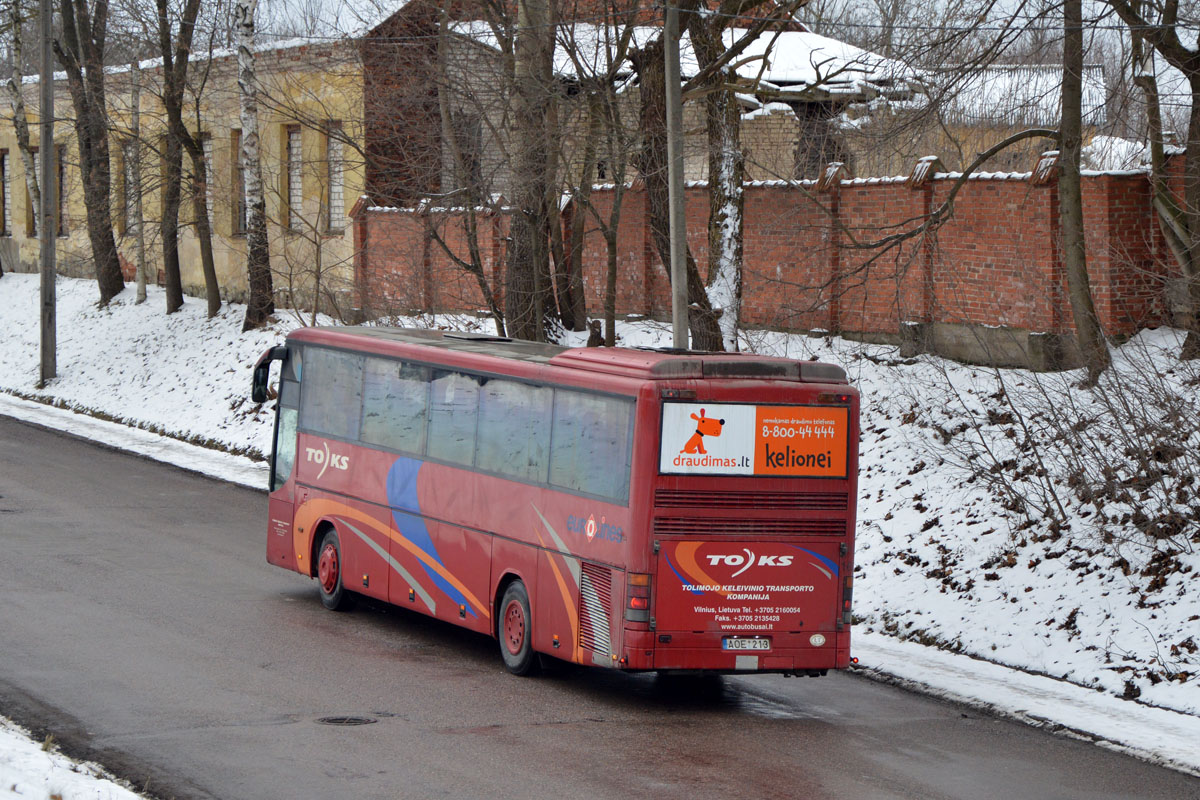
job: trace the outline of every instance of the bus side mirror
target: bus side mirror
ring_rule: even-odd
[[[268,388],[270,365],[273,360],[285,360],[288,352],[285,346],[275,346],[265,351],[255,364],[252,380],[252,400],[256,403],[264,403],[269,399]]]

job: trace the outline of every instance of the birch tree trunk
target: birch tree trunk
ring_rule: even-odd
[[[138,178],[132,189],[134,193],[134,218],[132,222],[136,243],[137,254],[136,275],[136,294],[135,305],[147,301],[148,267],[145,255],[145,242],[142,191],[140,186],[142,173],[140,130],[140,97],[141,71],[136,59],[131,65],[132,86],[131,91],[131,140],[130,144],[134,175]],[[126,165],[125,181],[128,182],[130,166]],[[126,186],[126,194],[130,191],[130,187]],[[131,221],[127,220],[127,230]]]
[[[737,77],[723,69],[715,69],[704,85],[705,96],[710,210],[708,224],[708,269],[707,292],[713,312],[719,323],[724,350],[739,350],[737,334],[740,314],[743,253],[744,205],[743,183],[745,171],[745,159],[740,140],[740,107],[733,87]],[[727,22],[694,14],[689,20],[689,33],[701,70],[715,64],[725,51],[722,33]]]
[[[1094,385],[1110,362],[1108,348],[1094,307],[1088,275],[1084,237],[1080,166],[1082,127],[1081,110],[1082,98],[1083,44],[1082,0],[1064,0],[1064,45],[1061,138],[1059,166],[1059,200],[1063,259],[1068,282],[1068,289],[1079,346],[1087,372],[1087,385]]]
[[[258,0],[239,0],[235,6],[234,21],[237,36],[238,54],[238,80],[241,103],[240,110],[242,129],[242,157],[248,215],[246,236],[248,256],[247,270],[248,288],[247,308],[243,331],[263,326],[274,311],[265,208],[265,199],[262,185],[257,114],[257,89],[254,59],[255,34],[254,17]]]
[[[12,60],[10,76],[5,85],[9,98],[9,103],[13,113],[13,121],[18,147],[24,170],[27,189],[33,208],[40,208],[40,191],[37,178],[37,169],[30,143],[30,133],[26,110],[20,89],[23,79],[20,65],[22,55],[21,22],[19,4],[14,1],[10,6],[10,23],[12,31]]]

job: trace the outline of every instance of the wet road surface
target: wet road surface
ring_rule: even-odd
[[[493,641],[406,611],[365,603],[346,615],[323,610],[312,581],[264,562],[266,496],[0,418],[0,712],[59,739],[71,753],[96,759],[160,797],[247,800],[349,798],[710,798],[1065,798],[1200,798],[1200,781],[1092,746],[845,674],[816,679],[767,676],[689,681],[571,668],[529,680],[505,673]]]

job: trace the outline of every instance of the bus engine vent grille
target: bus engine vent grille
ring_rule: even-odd
[[[608,657],[611,653],[610,622],[612,615],[612,577],[610,568],[583,561],[581,569],[580,612],[580,646],[600,653]]]
[[[684,535],[707,534],[736,535],[805,535],[838,536],[846,535],[847,521],[839,519],[771,519],[699,518],[677,518],[659,517],[654,519],[654,533],[660,535]]]
[[[845,510],[848,506],[848,495],[843,492],[802,493],[758,492],[729,492],[698,490],[678,490],[658,489],[655,493],[655,505],[661,507],[704,508],[735,508],[813,510]]]

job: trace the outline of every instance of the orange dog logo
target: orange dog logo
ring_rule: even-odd
[[[697,429],[687,442],[681,453],[692,454],[707,454],[703,444],[703,436],[720,437],[725,421],[722,419],[706,418],[704,409],[701,409],[698,417],[694,412],[689,416],[697,422]]]

